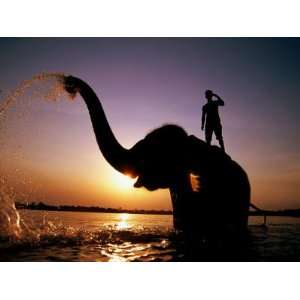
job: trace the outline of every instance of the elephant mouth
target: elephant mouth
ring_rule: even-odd
[[[136,188],[145,187],[147,190],[152,191],[156,190],[160,188],[166,188],[168,187],[162,184],[157,183],[159,182],[153,182],[149,180],[147,180],[142,176],[138,176],[138,177],[135,183],[134,182],[134,187]]]
[[[144,186],[144,184],[141,176],[138,176],[136,182],[135,181],[134,185],[135,188],[139,188],[143,186]]]
[[[153,191],[159,188],[153,184],[146,182],[142,176],[139,176],[134,184],[134,187],[137,188],[144,187],[148,190],[151,191]]]

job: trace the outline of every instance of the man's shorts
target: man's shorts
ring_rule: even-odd
[[[205,129],[205,133],[206,141],[211,141],[213,132],[214,132],[217,140],[221,140],[223,139],[222,134],[222,128],[221,124],[217,124],[213,126],[206,126]]]

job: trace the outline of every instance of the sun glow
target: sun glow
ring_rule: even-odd
[[[135,181],[135,179],[133,179],[128,176],[122,174],[118,172],[114,172],[113,174],[112,183],[117,187],[123,189],[129,189],[133,188],[133,185]]]

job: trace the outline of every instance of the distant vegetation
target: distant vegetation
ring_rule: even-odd
[[[15,204],[17,209],[43,210],[52,211],[67,211],[90,212],[113,213],[122,213],[141,214],[145,214],[168,215],[172,215],[172,211],[162,210],[145,210],[137,209],[131,210],[119,208],[107,208],[95,206],[82,206],[64,205],[60,205],[58,206],[46,204],[42,202],[35,202],[24,204],[25,203],[16,202]]]
[[[15,203],[17,209],[43,210],[52,211],[68,211],[89,212],[112,213],[122,213],[141,214],[145,214],[168,215],[172,215],[172,211],[168,210],[149,210],[135,209],[131,210],[119,208],[107,208],[95,206],[84,206],[62,205],[57,206],[46,204],[42,202],[34,202],[25,204],[20,202]],[[281,216],[300,217],[300,209],[285,209],[283,210],[278,210],[274,211],[268,210],[260,210],[250,211],[248,215],[255,216]]]

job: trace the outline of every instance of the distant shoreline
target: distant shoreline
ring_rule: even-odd
[[[25,204],[17,202],[16,201],[15,205],[17,209],[39,210],[54,211],[77,212],[83,212],[106,213],[119,213],[142,214],[165,215],[172,215],[172,211],[166,210],[153,210],[133,209],[112,208],[108,208],[93,206],[81,206],[61,205],[59,206],[49,205],[42,202],[36,203],[34,202],[29,204]]]
[[[16,202],[15,205],[17,209],[39,210],[54,211],[79,212],[109,213],[120,213],[141,214],[164,215],[173,215],[172,211],[168,210],[154,210],[132,209],[112,208],[108,208],[93,206],[81,206],[63,205],[57,206],[53,205],[49,205],[42,202],[36,202],[24,204],[25,203]],[[277,216],[296,217],[300,217],[300,209],[285,209],[283,210],[278,210],[274,211],[268,210],[263,210],[249,211],[249,216]]]

